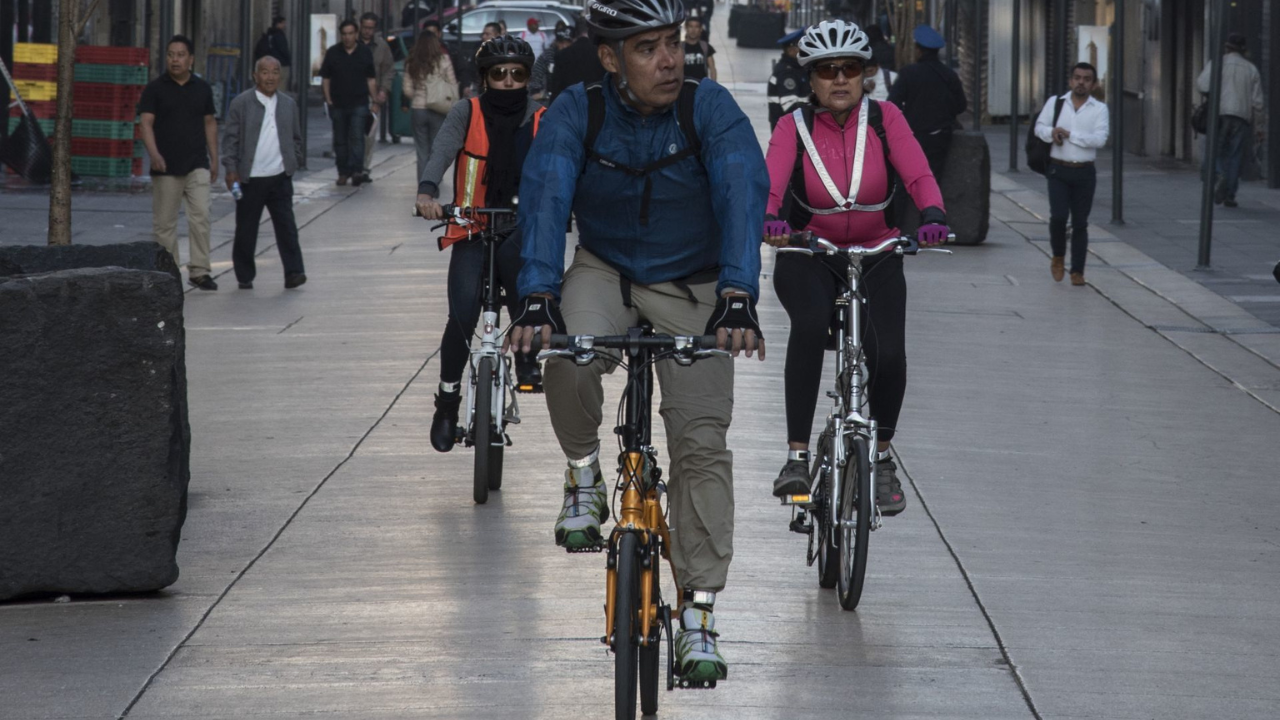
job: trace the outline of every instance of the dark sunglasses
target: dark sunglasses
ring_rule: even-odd
[[[494,67],[489,69],[488,74],[488,79],[492,82],[502,82],[509,74],[513,81],[518,83],[527,81],[530,73],[522,66],[517,67]]]
[[[848,79],[853,79],[863,75],[864,69],[864,64],[860,61],[854,61],[842,64],[829,63],[815,66],[813,73],[818,77],[824,80],[834,80],[839,74],[843,73],[844,77]]]

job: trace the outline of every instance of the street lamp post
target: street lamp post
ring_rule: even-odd
[[[1116,11],[1113,38],[1114,74],[1112,109],[1113,125],[1112,146],[1113,157],[1112,198],[1112,225],[1123,225],[1123,156],[1125,135],[1123,106],[1124,102],[1124,79],[1125,21],[1124,1],[1115,3]]]
[[[973,91],[972,103],[973,107],[973,128],[974,132],[981,131],[981,118],[983,93],[982,88],[983,42],[983,12],[984,0],[974,0],[973,15],[974,30],[973,79],[972,85]]]
[[[1010,131],[1009,172],[1018,172],[1018,149],[1019,78],[1020,72],[1021,18],[1020,16],[1021,0],[1012,0],[1012,21],[1013,25],[1010,73]]]
[[[1205,170],[1202,174],[1203,185],[1197,270],[1210,270],[1210,256],[1213,214],[1214,188],[1216,180],[1215,167],[1219,149],[1218,145],[1220,125],[1218,120],[1221,102],[1221,87],[1223,71],[1223,53],[1226,36],[1226,0],[1218,0],[1210,5],[1211,11],[1210,25],[1212,29],[1211,56],[1212,67],[1205,160]]]

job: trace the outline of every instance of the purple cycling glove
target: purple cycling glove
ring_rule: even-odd
[[[793,232],[788,222],[775,219],[765,219],[763,233],[765,237],[780,236],[788,236]]]

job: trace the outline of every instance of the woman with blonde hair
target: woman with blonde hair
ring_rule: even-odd
[[[459,98],[457,90],[458,85],[451,60],[437,37],[430,32],[422,32],[405,62],[404,95],[411,103],[418,176],[420,177],[430,155],[431,146],[450,108]]]

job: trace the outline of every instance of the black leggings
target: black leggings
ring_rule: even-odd
[[[788,441],[808,444],[822,378],[824,355],[835,302],[846,275],[843,259],[781,252],[776,258],[774,288],[791,321],[791,326],[784,374]],[[901,256],[881,255],[863,261],[863,293],[867,301],[862,312],[863,348],[869,372],[868,396],[870,414],[878,421],[878,441],[887,442],[893,438],[906,387],[905,327],[906,285]]]
[[[478,323],[481,311],[481,289],[485,271],[483,242],[478,239],[460,241],[450,246],[451,255],[448,276],[449,315],[440,349],[440,381],[447,383],[460,382],[470,354],[470,340]],[[516,304],[516,280],[522,265],[520,232],[516,230],[497,246],[498,282],[505,291],[510,312]]]

